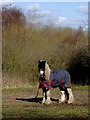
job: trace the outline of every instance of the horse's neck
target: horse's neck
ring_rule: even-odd
[[[45,69],[45,78],[48,82],[49,81],[50,75],[51,70],[50,69],[48,64],[46,62]]]

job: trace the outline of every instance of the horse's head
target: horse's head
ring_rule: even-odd
[[[50,70],[49,66],[46,61],[42,60],[39,60],[38,67],[38,68],[40,75],[41,78],[49,81],[50,73],[51,70]]]
[[[39,60],[38,66],[39,74],[40,72],[40,77],[45,78],[45,65],[46,61],[42,60]]]

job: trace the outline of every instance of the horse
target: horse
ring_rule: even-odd
[[[59,87],[61,94],[61,98],[59,99],[59,103],[65,103],[72,104],[74,101],[73,95],[71,87],[71,82],[70,75],[68,71],[64,69],[59,69],[51,70],[49,67],[49,66],[46,61],[42,60],[39,60],[38,65],[38,70],[40,74],[39,81],[39,85],[36,96],[36,99],[39,93],[40,88],[42,88],[43,92],[43,97],[42,104],[48,104],[52,103],[50,98],[51,94],[50,95],[50,90],[51,86],[53,88]]]

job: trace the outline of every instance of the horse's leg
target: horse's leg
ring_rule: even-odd
[[[65,101],[65,91],[63,87],[61,86],[59,86],[61,93],[61,99],[59,99],[59,103],[64,103]]]
[[[43,97],[42,104],[45,104],[47,97],[46,88],[44,86],[42,90],[43,90]]]
[[[69,98],[68,102],[69,104],[74,102],[74,100],[72,90],[71,88],[67,88],[68,94],[69,94]]]
[[[47,90],[47,97],[46,104],[48,104],[52,103],[50,99],[50,90]]]
[[[68,103],[69,98],[69,94],[67,90],[67,88],[65,88],[65,103]]]

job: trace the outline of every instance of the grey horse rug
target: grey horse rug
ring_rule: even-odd
[[[50,73],[50,77],[49,81],[47,81],[44,79],[40,79],[40,83],[39,87],[41,88],[46,87],[48,89],[52,88],[50,87],[54,88],[60,86],[68,88],[72,88],[71,87],[70,74],[68,73],[69,72],[64,69],[55,69],[57,70],[52,70]]]

